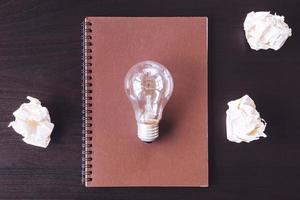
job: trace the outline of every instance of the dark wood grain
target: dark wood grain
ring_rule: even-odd
[[[300,101],[300,78],[299,32],[300,21],[299,12],[300,2],[296,0],[255,0],[249,1],[231,0],[226,2],[217,0],[161,1],[156,0],[148,1],[135,0],[127,1],[114,0],[100,1],[23,1],[9,0],[0,2],[0,199],[159,199],[228,199],[232,200],[263,199],[300,199],[299,186],[300,170],[300,125],[299,121]],[[209,16],[209,145],[210,167],[210,187],[205,189],[201,188],[100,188],[86,189],[81,184],[81,84],[80,24],[85,16]],[[253,10],[269,10],[285,16],[288,23],[293,30],[293,35],[280,51],[254,51],[249,49],[244,36],[242,24],[246,14]],[[228,101],[239,97],[247,93],[255,100],[259,110],[268,123],[266,132],[269,137],[249,144],[236,144],[228,142],[225,135],[225,112]],[[7,126],[13,118],[12,113],[25,99],[27,95],[38,97],[49,110],[55,126],[51,143],[46,150],[23,143],[20,136]]]

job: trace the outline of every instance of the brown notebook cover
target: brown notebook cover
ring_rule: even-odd
[[[177,186],[208,187],[208,135],[207,48],[207,17],[86,17],[84,24],[84,72],[84,92],[83,96],[84,116],[84,122],[83,181],[87,187],[114,187],[137,186]],[[173,93],[165,108],[160,125],[160,136],[155,142],[148,144],[141,142],[137,137],[137,129],[133,109],[124,91],[124,79],[127,72],[133,65],[144,60],[154,60],[166,66],[174,78],[174,88]]]

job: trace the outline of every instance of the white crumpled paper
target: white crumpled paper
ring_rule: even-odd
[[[261,137],[267,137],[264,131],[266,127],[266,122],[260,118],[260,115],[256,108],[254,101],[247,95],[246,95],[241,98],[236,100],[230,101],[228,104],[229,108],[226,112],[226,122],[227,140],[238,143],[242,142],[246,142],[248,143],[252,141],[257,140]]]
[[[49,112],[46,107],[41,107],[41,103],[38,99],[28,96],[27,95],[27,99],[31,102],[27,103],[23,103],[13,114],[16,120],[9,123],[8,127],[12,127],[15,131],[24,137],[23,140],[25,143],[36,146],[46,148],[50,141],[50,136],[55,124],[51,123]]]
[[[272,49],[277,50],[281,48],[287,39],[288,37],[292,35],[292,31],[289,27],[284,21],[284,16],[274,15],[270,14],[270,12],[264,11],[256,12],[252,12],[248,13],[244,22],[245,35],[249,44],[251,48],[255,50],[264,49],[264,50],[268,49]]]

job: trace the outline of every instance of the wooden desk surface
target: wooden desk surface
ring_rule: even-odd
[[[133,199],[170,199],[174,200],[189,199],[227,199],[231,200],[264,199],[300,199],[299,187],[300,169],[300,77],[300,56],[299,52],[300,36],[300,18],[299,12],[300,2],[296,0],[253,0],[244,1],[232,0],[224,2],[216,0],[160,1],[156,0],[148,1],[141,0],[123,1],[110,0],[104,1],[21,1],[8,0],[0,2],[0,153],[0,199]],[[210,167],[210,187],[205,189],[201,188],[102,188],[86,189],[81,184],[81,76],[80,22],[88,15],[101,16],[209,16],[209,145]],[[262,116],[268,123],[267,132],[268,138],[248,144],[236,144],[228,142],[225,135],[225,111],[229,100],[239,97],[247,93],[254,99]],[[12,113],[25,99],[27,95],[38,97],[49,110],[55,126],[51,143],[47,149],[33,147],[22,142],[21,137],[6,126],[13,118]],[[279,51],[258,51],[250,50],[244,36],[242,23],[247,13],[253,11],[270,10],[286,17],[287,22],[293,30],[293,35]]]

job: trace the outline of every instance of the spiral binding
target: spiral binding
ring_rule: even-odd
[[[92,159],[92,129],[91,131],[92,123],[92,95],[91,97],[92,89],[92,61],[91,63],[92,55],[91,56],[92,51],[91,46],[93,45],[91,41],[92,39],[92,23],[86,19],[82,24],[82,65],[82,122],[83,120],[82,127],[82,183],[86,185],[92,180],[92,169],[91,171],[92,165],[91,163]]]

